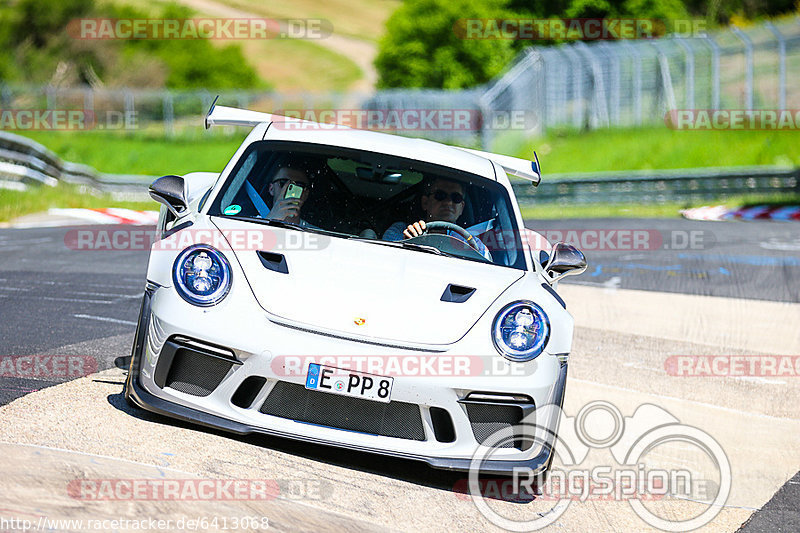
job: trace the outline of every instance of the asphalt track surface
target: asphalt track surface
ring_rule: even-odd
[[[109,388],[108,402],[121,412],[127,412],[117,389],[129,350],[144,283],[147,260],[147,251],[73,251],[63,244],[67,228],[42,228],[38,229],[0,229],[0,356],[49,355],[63,353],[66,346],[95,360],[99,371],[111,369],[109,376],[96,379]],[[584,275],[565,281],[566,285],[652,291],[780,302],[800,302],[800,233],[796,224],[765,221],[723,223],[650,219],[597,219],[560,221],[528,221],[527,226],[543,233],[552,240],[561,231],[564,238],[583,244],[590,267]],[[786,531],[798,521],[797,489],[790,481],[760,513],[753,514],[744,531]],[[274,439],[263,445],[318,462],[322,466],[343,466],[349,470],[374,472],[374,457],[358,453],[343,460],[336,450],[314,448]],[[458,479],[450,474],[434,474],[424,465],[382,459],[378,475],[446,490]],[[60,382],[20,377],[0,377],[0,406]],[[628,246],[623,232],[648,236],[644,246]],[[147,420],[155,418],[137,411],[133,416]],[[331,525],[338,523],[332,518],[320,518]],[[730,524],[739,524],[743,521],[732,518]],[[246,438],[242,442],[252,443],[259,440]],[[173,424],[155,417],[162,424]]]

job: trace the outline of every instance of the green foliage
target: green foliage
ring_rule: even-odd
[[[454,29],[459,19],[476,19],[497,17],[502,5],[499,1],[483,2],[479,0],[407,0],[390,18],[387,24],[387,32],[381,41],[375,64],[380,76],[379,87],[421,87],[455,89],[473,86],[487,81],[500,72],[513,56],[511,42],[506,40],[462,39]]]
[[[17,5],[18,23],[14,29],[14,37],[18,42],[29,38],[36,47],[42,47],[50,40],[52,36],[63,31],[71,20],[90,14],[95,9],[94,0],[21,0]]]
[[[95,5],[94,0],[21,0],[18,4],[0,10],[0,80],[33,83],[53,83],[61,85],[102,84],[108,86],[224,89],[266,87],[246,60],[239,45],[215,46],[207,39],[160,40],[83,40],[74,38],[68,31],[68,23],[82,17],[126,19],[184,19],[192,17],[192,11],[176,4],[167,5],[160,13],[145,12],[131,6]]]

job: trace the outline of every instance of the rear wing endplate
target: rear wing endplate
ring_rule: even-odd
[[[540,174],[540,167],[537,154],[534,151],[534,160],[530,161],[514,157],[490,153],[477,150],[458,147],[460,149],[467,152],[484,158],[494,162],[504,169],[505,172],[516,177],[530,181],[534,186],[538,186],[541,179]]]

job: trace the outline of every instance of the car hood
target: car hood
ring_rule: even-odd
[[[351,337],[362,337],[381,342],[424,344],[452,344],[465,335],[492,303],[510,286],[524,275],[524,271],[372,243],[215,217],[213,222],[226,236],[258,302],[269,313],[311,330]],[[239,232],[254,230],[266,235],[262,240],[264,251],[274,254],[269,269],[253,246],[236,246],[231,237]],[[441,300],[449,284],[476,289],[469,298],[460,303]],[[278,267],[285,259],[284,268]]]

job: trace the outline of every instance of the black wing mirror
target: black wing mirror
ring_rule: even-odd
[[[546,265],[544,269],[550,284],[554,283],[560,279],[569,275],[577,275],[583,273],[587,267],[587,263],[585,257],[582,252],[572,245],[561,242],[557,242],[553,247]]]
[[[186,211],[188,207],[185,191],[185,183],[182,177],[174,175],[168,175],[160,178],[153,182],[149,188],[149,194],[155,200],[165,205],[173,215],[177,217]]]

